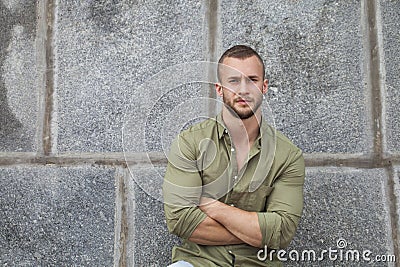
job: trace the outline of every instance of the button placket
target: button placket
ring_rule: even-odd
[[[226,195],[225,202],[225,203],[229,203],[231,199],[233,191],[233,187],[236,185],[237,181],[237,174],[238,174],[236,158],[236,150],[233,146],[231,139],[227,130],[227,128],[223,131],[229,135],[224,137],[224,142],[225,140],[225,145],[228,151],[229,151],[230,148],[231,153],[228,153],[230,157],[229,161],[230,161],[229,177],[231,177],[230,182],[229,189],[230,187],[230,192]],[[228,205],[234,206],[236,206],[232,203]]]

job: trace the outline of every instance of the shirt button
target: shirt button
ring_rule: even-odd
[[[237,178],[237,176],[234,176],[234,180],[238,179]]]
[[[234,204],[230,204],[230,206],[235,207],[235,205]]]
[[[231,151],[234,152],[236,150],[233,148],[231,148]]]
[[[227,128],[226,130],[225,128],[224,133],[228,133]]]

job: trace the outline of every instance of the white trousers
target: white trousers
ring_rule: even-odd
[[[169,267],[194,267],[193,265],[185,261],[181,261],[183,260],[176,262],[168,266]]]

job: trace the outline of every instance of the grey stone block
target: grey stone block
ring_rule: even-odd
[[[122,129],[126,115],[137,119],[136,128],[146,135],[149,150],[161,150],[161,146],[156,133],[161,130],[161,125],[155,126],[176,104],[198,95],[208,95],[208,90],[201,91],[195,86],[171,87],[165,86],[177,82],[174,75],[159,75],[167,68],[182,63],[206,59],[206,33],[204,23],[205,11],[202,1],[178,2],[151,1],[145,4],[140,1],[119,1],[115,2],[103,1],[61,1],[57,6],[56,38],[55,47],[57,71],[56,76],[56,93],[59,100],[56,104],[58,127],[53,129],[57,142],[56,146],[59,152],[102,151],[122,151]],[[144,136],[135,136],[139,139],[129,147],[130,152],[145,151],[142,143]]]
[[[398,165],[394,167],[394,173],[393,171],[394,178],[393,176],[394,182],[394,192],[397,210],[396,214],[395,214],[397,222],[397,225],[399,225],[400,221],[400,204],[399,206],[400,200],[400,165]],[[400,230],[398,227],[397,232],[398,237],[400,234]],[[399,245],[400,245],[400,244],[396,244]]]
[[[0,266],[112,266],[114,253],[115,182],[114,177],[114,169],[95,167],[4,167],[0,169]]]
[[[386,107],[386,131],[387,136],[386,147],[387,152],[399,154],[400,152],[400,90],[399,92],[400,82],[399,72],[400,58],[399,60],[400,52],[399,42],[400,36],[399,28],[400,26],[400,15],[398,11],[400,8],[400,1],[392,1],[382,0],[381,3],[381,22],[383,34],[383,46],[385,62],[386,78],[386,89],[385,93]]]
[[[133,244],[128,244],[128,250],[133,250],[134,266],[166,266],[171,264],[172,247],[179,243],[179,239],[173,235],[169,234],[166,225],[162,202],[158,192],[161,192],[161,186],[165,168],[160,167],[130,166],[133,177],[128,178],[129,189],[134,199],[134,209],[130,210],[128,217],[131,221],[130,229],[134,229],[134,238],[129,238]]]
[[[267,76],[270,82],[268,95],[269,103],[275,115],[276,127],[281,130],[306,152],[347,153],[367,153],[372,151],[371,129],[369,125],[368,109],[366,105],[366,90],[363,80],[362,59],[361,5],[360,1],[326,1],[322,0],[312,1],[269,1],[255,0],[249,1],[223,0],[221,8],[222,37],[224,50],[236,44],[247,44],[256,49],[265,60]]]
[[[36,134],[37,130],[38,106],[38,79],[37,48],[35,44],[36,32],[36,1],[0,1],[0,106],[0,151],[37,151],[37,138]]]
[[[297,250],[301,257],[302,251],[312,250],[316,252],[316,258],[321,257],[322,250],[338,250],[332,257],[336,254],[337,260],[330,260],[328,252],[323,255],[323,261],[309,261],[306,253],[304,261],[294,261],[288,260],[288,266],[365,266],[369,264],[373,266],[390,266],[390,263],[370,262],[362,260],[362,252],[368,250],[372,253],[368,256],[372,259],[378,255],[392,255],[393,251],[387,191],[387,177],[384,169],[363,170],[340,168],[308,168],[306,174],[306,181],[304,190],[305,196],[305,207],[298,231],[295,238],[287,250],[286,259],[292,250]],[[359,263],[354,261],[350,254],[346,254],[350,250],[358,250],[360,259]]]
[[[133,102],[128,103],[123,126],[123,150],[126,152],[159,151],[163,151],[167,154],[172,141],[181,130],[185,129],[194,123],[201,121],[209,117],[209,103],[214,100],[207,98],[208,89],[200,83],[182,85],[169,91],[159,97],[155,97],[157,94],[147,97],[155,102],[145,100],[140,95],[146,87],[142,88],[137,97],[133,96]],[[163,88],[163,86],[158,87],[151,87],[152,89]]]

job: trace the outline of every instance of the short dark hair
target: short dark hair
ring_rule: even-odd
[[[224,52],[220,58],[218,62],[218,66],[217,71],[218,80],[220,81],[220,64],[223,64],[224,59],[228,57],[236,58],[241,59],[246,59],[255,56],[258,58],[262,65],[263,71],[263,80],[265,76],[265,66],[263,60],[259,54],[252,48],[248,46],[244,45],[235,45]]]

